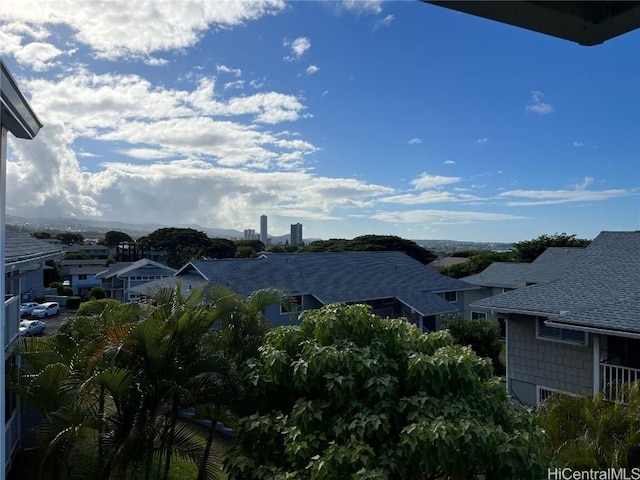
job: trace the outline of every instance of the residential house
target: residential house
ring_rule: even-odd
[[[90,244],[73,244],[65,247],[64,248],[65,253],[79,253],[87,255],[93,259],[100,259],[106,261],[109,257],[110,252],[109,247],[104,245]]]
[[[160,263],[145,258],[135,262],[119,262],[111,264],[105,269],[95,274],[95,278],[101,281],[101,286],[107,293],[108,298],[115,299],[124,302],[134,301],[139,297],[139,293],[130,291],[133,287],[139,286],[148,282],[161,279],[175,274],[176,270]]]
[[[23,233],[9,231],[5,232],[4,287],[5,296],[2,325],[4,344],[2,349],[5,368],[19,367],[21,360],[15,353],[15,345],[19,338],[18,332],[20,321],[19,307],[22,302],[32,300],[37,297],[43,296],[43,274],[46,261],[59,259],[63,254],[59,247],[37,239]],[[5,408],[5,469],[8,470],[20,444],[21,434],[21,416],[18,396],[11,392],[5,392],[4,404]]]
[[[511,396],[525,404],[535,406],[555,390],[577,394],[595,394],[602,391],[608,396],[613,396],[622,384],[640,379],[640,231],[626,232],[603,232],[570,262],[558,270],[559,275],[547,282],[532,285],[472,303],[471,307],[496,314],[506,322],[507,391]],[[550,260],[546,276],[543,268],[528,280],[548,280],[554,265]]]
[[[432,331],[440,328],[439,315],[462,312],[465,303],[464,296],[477,287],[441,274],[401,252],[323,252],[286,254],[266,253],[257,258],[246,259],[195,260],[182,267],[173,278],[167,278],[133,290],[139,294],[144,294],[146,290],[179,284],[186,293],[197,286],[206,285],[218,285],[227,286],[240,295],[247,296],[260,289],[273,287],[282,288],[291,294],[297,305],[296,312],[291,312],[279,306],[270,306],[265,311],[266,318],[274,326],[297,323],[299,311],[338,302],[370,304],[376,314],[392,318],[405,316],[422,329]]]
[[[480,287],[479,289],[472,292],[467,296],[468,302],[465,308],[465,318],[486,318],[497,320],[497,315],[472,309],[469,305],[481,299],[501,294],[516,289],[535,284],[546,283],[559,277],[585,249],[580,247],[549,247],[531,263],[501,262],[494,262],[480,273],[461,278],[464,281]]]
[[[96,278],[95,275],[105,270],[105,265],[106,261],[102,259],[91,259],[87,260],[62,260],[60,263],[62,280],[69,281],[75,295],[82,296],[86,295],[93,287],[101,287],[101,279]]]

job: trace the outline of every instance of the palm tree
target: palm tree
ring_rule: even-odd
[[[24,376],[13,386],[24,399],[45,415],[38,434],[43,458],[40,478],[96,478],[100,480],[134,478],[168,478],[171,460],[178,457],[188,459],[199,467],[199,480],[217,478],[212,457],[213,431],[217,422],[233,423],[234,409],[243,398],[239,386],[240,364],[256,353],[267,327],[262,311],[268,304],[287,304],[287,295],[281,290],[261,290],[246,299],[225,288],[195,289],[185,296],[179,287],[152,291],[142,309],[127,305],[110,305],[100,314],[76,318],[64,326],[55,337],[24,340],[22,350],[27,360]],[[211,428],[206,440],[182,414],[190,409],[211,422]]]
[[[640,385],[636,382],[629,388],[622,389],[614,401],[609,401],[599,394],[594,397],[588,396],[577,397],[566,394],[554,394],[545,401],[539,413],[539,421],[547,436],[545,456],[551,460],[552,466],[579,469],[595,469],[632,467],[640,464]]]

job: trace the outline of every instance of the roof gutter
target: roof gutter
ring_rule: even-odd
[[[614,336],[631,338],[636,339],[640,339],[640,333],[629,332],[593,327],[581,326],[561,323],[550,320],[544,322],[544,324],[550,327],[554,327],[578,331],[582,331],[590,333],[609,335]]]
[[[474,304],[468,305],[472,308],[477,308],[483,310],[489,311],[493,314],[498,313],[505,313],[507,314],[512,313],[525,315],[532,316],[539,316],[548,317],[551,315],[557,315],[561,312],[557,311],[547,311],[547,312],[532,310],[521,310],[508,308],[492,307]]]

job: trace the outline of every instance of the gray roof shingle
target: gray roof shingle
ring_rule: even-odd
[[[464,277],[460,280],[479,286],[486,287],[520,288],[525,283],[520,280],[531,266],[529,263],[502,262],[494,262],[481,272],[477,274]]]
[[[473,306],[505,312],[517,312],[546,315],[553,321],[580,326],[640,333],[640,327],[640,231],[633,232],[603,232],[587,247],[570,262],[566,266],[559,277],[545,284],[535,285],[478,301]]]
[[[198,260],[190,263],[175,275],[179,276],[194,269],[201,273],[211,285],[225,285],[246,297],[258,289],[270,287],[282,288],[296,295],[311,294],[325,304],[339,302],[352,302],[397,297],[425,316],[456,312],[457,308],[436,294],[447,291],[460,291],[476,289],[473,285],[442,275],[401,252],[323,252],[302,254],[267,254],[257,259]]]
[[[59,245],[54,245],[48,242],[32,237],[25,233],[13,231],[5,231],[5,265],[15,264],[31,260],[35,260],[45,258],[53,258],[62,254],[62,250]]]

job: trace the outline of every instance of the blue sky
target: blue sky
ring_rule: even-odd
[[[7,213],[31,217],[64,216],[168,225],[191,224],[220,228],[259,229],[259,215],[269,215],[269,234],[284,235],[292,223],[303,223],[305,238],[349,238],[364,234],[393,234],[412,239],[518,241],[563,231],[591,239],[603,230],[636,230],[640,228],[640,36],[638,30],[593,48],[418,2],[345,1],[165,2],[8,1],[0,3],[0,52],[45,126],[34,142],[11,139],[8,155]]]

